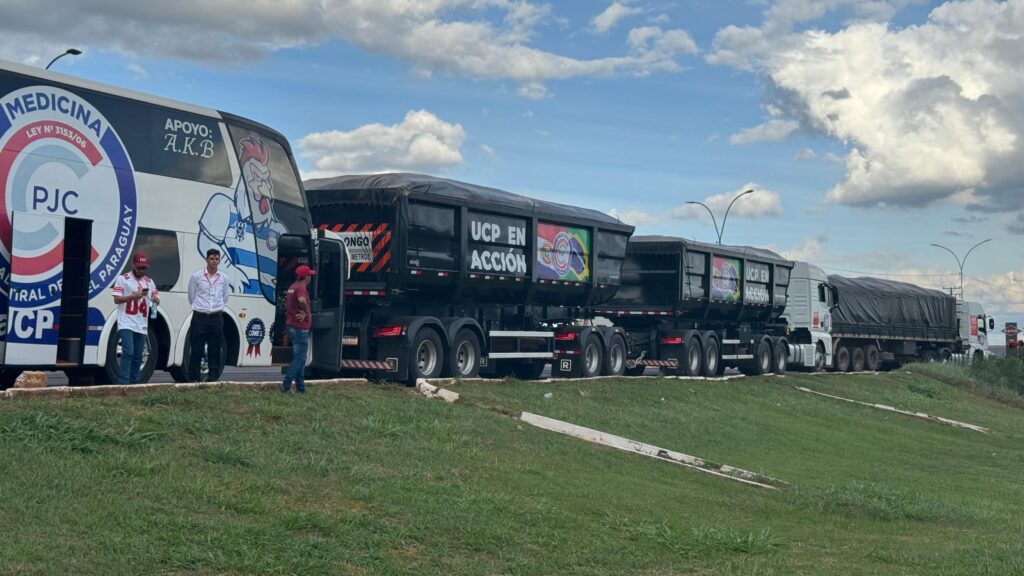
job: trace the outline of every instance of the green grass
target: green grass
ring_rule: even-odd
[[[462,383],[453,387],[463,398],[453,406],[397,386],[315,387],[303,397],[244,389],[170,390],[135,396],[0,400],[0,527],[0,574],[511,574],[661,575],[920,574],[936,575],[1024,574],[1024,412],[1002,398],[992,399],[966,368],[913,366],[882,375],[795,375],[719,381],[636,379],[619,381]],[[529,411],[789,481],[785,490],[762,490],[650,458],[605,448],[529,426],[512,416]],[[799,392],[797,385],[857,400],[886,404],[981,425],[993,432],[982,434]]]

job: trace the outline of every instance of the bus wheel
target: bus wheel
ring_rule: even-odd
[[[481,352],[479,338],[472,330],[464,329],[458,331],[451,348],[451,352],[445,372],[449,375],[456,378],[475,378],[479,373]]]
[[[625,340],[617,334],[612,336],[605,358],[605,363],[603,371],[603,375],[614,376],[622,376],[625,372],[625,365],[626,351]]]
[[[875,372],[879,370],[881,362],[879,348],[874,344],[868,344],[864,350],[865,368],[869,371]]]
[[[784,341],[779,340],[774,348],[773,355],[773,370],[776,375],[782,375],[786,374],[788,362],[788,346]]]
[[[850,367],[850,354],[849,349],[845,346],[841,346],[835,351],[834,366],[835,371],[840,372],[847,372]]]
[[[720,362],[718,342],[715,338],[708,338],[704,345],[701,370],[703,375],[707,377],[715,377],[719,375],[719,366]]]
[[[170,366],[167,370],[170,375],[175,382],[180,383],[184,383],[188,381],[187,372],[187,368],[182,366]]]
[[[442,369],[442,347],[440,338],[432,328],[420,328],[417,332],[412,345],[410,349],[411,353],[407,385],[414,386],[419,378],[435,378],[439,376]]]
[[[115,325],[108,342],[105,366],[96,375],[95,380],[99,383],[113,384],[119,382],[122,357],[119,335]],[[145,383],[150,380],[155,370],[158,353],[158,341],[154,332],[149,332],[145,341],[142,362],[139,375],[139,383]]]
[[[589,334],[584,345],[581,358],[582,362],[582,372],[581,376],[585,378],[599,376],[603,365],[602,348],[597,334]]]
[[[865,357],[863,349],[859,347],[855,347],[852,352],[851,369],[854,372],[860,372],[864,370],[865,362]]]

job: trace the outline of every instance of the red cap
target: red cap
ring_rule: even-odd
[[[302,278],[315,275],[316,271],[308,266],[306,265],[301,265],[296,268],[295,274],[298,278]]]
[[[139,253],[134,254],[132,262],[134,267],[144,268],[148,268],[148,257],[143,253],[139,252]]]

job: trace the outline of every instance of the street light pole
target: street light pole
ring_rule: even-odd
[[[76,56],[82,54],[81,50],[74,48],[70,48],[53,58],[47,65],[47,66],[44,68],[48,70],[52,64],[62,57],[66,55],[71,55]]]
[[[695,201],[687,201],[686,204],[692,204],[699,205],[705,208],[711,216],[712,218],[718,240],[717,243],[721,245],[727,219],[729,212],[736,201],[740,198],[755,191],[753,189],[749,189],[739,194],[731,201],[726,210],[723,219],[721,230],[717,225],[714,214],[708,206],[701,202]]]
[[[950,249],[945,246],[935,243],[931,243],[930,246],[941,248],[953,255],[957,262],[959,269],[960,291],[960,299],[964,301],[963,278],[963,271],[967,258],[972,251],[979,246],[992,240],[990,239],[986,239],[974,245],[967,251],[962,260]]]

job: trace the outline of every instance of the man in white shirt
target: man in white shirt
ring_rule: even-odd
[[[189,339],[191,350],[188,360],[188,376],[190,381],[199,382],[201,363],[204,347],[206,348],[209,372],[207,381],[218,381],[223,366],[221,344],[223,333],[223,313],[226,307],[229,294],[228,276],[218,270],[221,259],[221,252],[215,248],[209,248],[206,253],[206,266],[192,275],[188,287],[188,298],[193,310]]]
[[[131,272],[126,273],[117,278],[112,289],[114,301],[118,306],[118,336],[120,340],[122,352],[120,371],[119,384],[133,384],[138,383],[146,341],[148,337],[148,323],[150,306],[159,302],[159,295],[155,284],[146,274],[148,267],[148,257],[142,252],[133,255]]]

